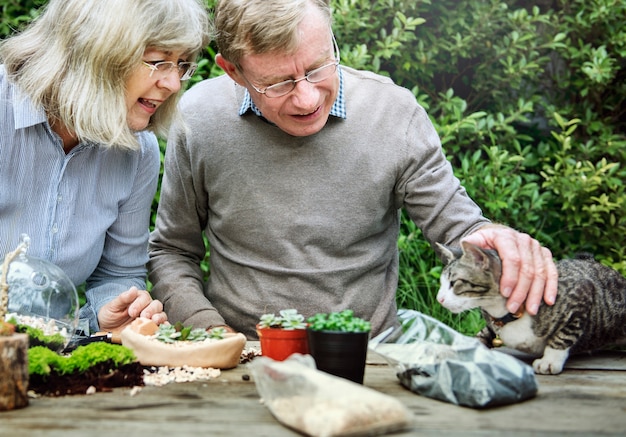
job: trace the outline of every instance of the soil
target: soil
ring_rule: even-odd
[[[61,375],[54,371],[49,375],[44,376],[31,374],[29,380],[28,389],[33,391],[39,395],[48,396],[61,396],[77,394],[86,394],[88,389],[93,386],[99,392],[110,391],[114,388],[119,387],[126,387],[143,386],[144,367],[140,363],[136,362],[121,366],[114,370],[111,370],[112,362],[104,362],[93,366],[85,372],[79,374]]]
[[[159,369],[151,366],[144,366],[137,362],[121,366],[112,371],[114,365],[110,362],[104,362],[93,366],[85,372],[68,375],[62,375],[53,370],[50,375],[44,376],[31,374],[29,378],[28,389],[38,395],[54,397],[79,394],[86,394],[89,388],[93,386],[97,392],[111,391],[115,388],[142,386],[146,385],[144,381],[145,372],[154,373]],[[240,364],[245,364],[260,355],[260,351],[251,348],[243,350],[240,359]]]

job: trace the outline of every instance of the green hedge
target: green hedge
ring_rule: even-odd
[[[428,111],[459,178],[489,218],[535,236],[560,259],[581,251],[593,252],[598,259],[626,274],[624,231],[626,227],[625,161],[626,147],[626,31],[622,21],[626,13],[626,2],[616,0],[504,1],[478,0],[459,1],[445,0],[331,0],[335,23],[334,27],[344,64],[381,73],[413,91],[417,99]],[[459,318],[441,311],[434,299],[441,265],[412,223],[405,219],[399,239],[402,266],[398,294],[399,305],[429,313],[467,333],[476,330],[480,322],[474,313]],[[32,18],[34,9],[45,1],[0,1],[5,7],[1,30],[3,36]],[[206,51],[193,82],[222,73],[212,60],[216,48],[212,44]]]

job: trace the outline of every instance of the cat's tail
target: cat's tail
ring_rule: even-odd
[[[595,258],[593,254],[588,252],[579,252],[574,255],[574,259],[585,260],[595,260]]]

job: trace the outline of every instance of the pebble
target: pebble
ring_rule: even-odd
[[[144,370],[144,385],[159,386],[174,382],[187,382],[207,380],[219,377],[221,373],[220,369],[185,366],[179,367],[170,367],[164,366],[152,368],[156,371]]]

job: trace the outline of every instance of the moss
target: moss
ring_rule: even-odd
[[[59,364],[62,359],[62,357],[53,351],[43,346],[35,346],[28,349],[29,374],[49,375],[53,367],[55,368],[59,367]]]
[[[64,336],[58,333],[51,335],[45,335],[42,330],[31,326],[30,325],[18,324],[16,331],[22,333],[28,334],[29,338],[29,347],[43,346],[53,350],[58,350],[62,349],[65,343],[65,339]]]
[[[60,374],[64,375],[76,373],[81,373],[98,364],[106,362],[110,362],[113,369],[136,361],[136,357],[132,351],[126,347],[102,342],[98,342],[78,347],[70,356],[62,356],[47,348],[42,346],[37,346],[29,348],[29,374],[44,375],[49,375],[53,370]]]
[[[107,361],[112,361],[116,367],[137,361],[133,351],[127,347],[101,342],[78,347],[70,357],[73,366],[72,371],[78,370],[81,373],[93,365]]]

